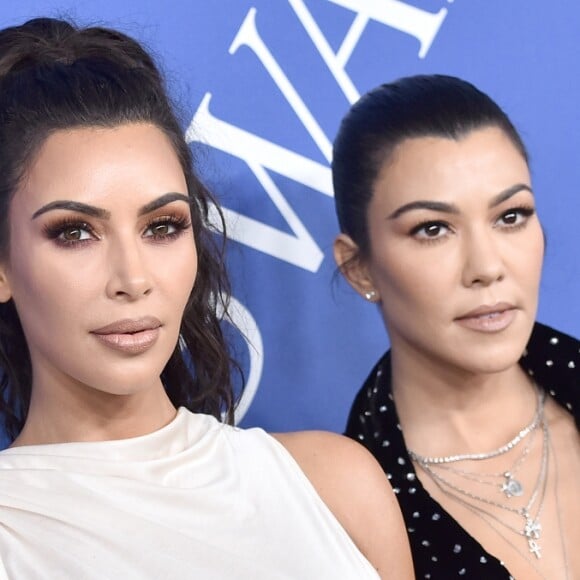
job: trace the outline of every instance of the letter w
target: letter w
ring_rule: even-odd
[[[217,118],[209,110],[212,94],[206,93],[186,133],[187,142],[201,141],[200,137],[211,146],[245,161],[292,231],[292,235],[224,207],[229,238],[311,272],[317,272],[324,257],[323,253],[270,176],[268,170],[278,173],[328,196],[332,196],[331,172],[329,167],[257,136]],[[230,48],[231,54],[244,44],[252,48],[326,159],[330,162],[331,144],[316,121],[259,36],[255,24],[255,9],[251,8]],[[197,135],[198,129],[202,135]]]

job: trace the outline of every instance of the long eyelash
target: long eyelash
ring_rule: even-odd
[[[94,229],[86,222],[73,217],[67,217],[54,222],[45,224],[43,227],[43,234],[49,239],[60,245],[67,247],[73,247],[85,244],[91,240],[59,240],[58,237],[68,229],[75,228],[85,230],[95,237]]]
[[[176,231],[162,236],[156,236],[164,240],[171,239],[179,237],[183,232],[191,227],[191,220],[184,216],[160,216],[149,222],[145,229],[146,230],[157,225],[164,224],[169,224],[175,227]]]
[[[421,244],[428,245],[437,244],[442,242],[446,239],[446,235],[438,236],[433,238],[426,236],[419,237],[417,234],[426,227],[434,225],[446,229],[448,233],[453,232],[449,224],[440,220],[425,220],[414,226],[409,232],[409,236],[412,237]]]
[[[505,211],[500,214],[497,219],[499,219],[506,215],[510,213],[518,213],[522,215],[526,219],[519,224],[511,225],[505,225],[504,228],[512,231],[517,230],[526,226],[528,222],[528,219],[536,213],[535,207],[527,205],[521,205],[512,207]]]
[[[84,245],[92,240],[63,240],[59,238],[67,229],[76,228],[84,230],[97,237],[93,229],[89,223],[74,217],[67,217],[54,222],[43,225],[43,232],[47,239],[51,240],[60,245],[69,248],[73,248]],[[147,229],[159,224],[169,224],[174,227],[176,231],[160,236],[152,236],[158,241],[167,241],[179,237],[183,232],[191,227],[191,220],[184,216],[160,216],[149,222],[146,228]]]
[[[526,217],[530,217],[532,215],[536,213],[535,207],[526,205],[520,205],[522,206],[517,206],[512,208],[506,212],[503,213],[507,213],[510,211],[518,211],[523,215]]]
[[[52,223],[48,223],[43,226],[43,233],[50,239],[56,238],[66,230],[75,227],[92,232],[93,230],[89,224],[80,220],[72,218],[64,218],[60,220]]]
[[[431,225],[435,225],[450,229],[449,225],[443,221],[431,220],[426,220],[414,226],[410,231],[410,235],[416,235],[419,231],[427,226]]]
[[[409,233],[410,236],[417,236],[417,234],[428,226],[432,226],[434,225],[445,229],[449,232],[453,232],[451,226],[446,222],[438,220],[425,220],[412,228]],[[426,237],[420,239],[420,241],[435,242],[441,238],[432,238]]]

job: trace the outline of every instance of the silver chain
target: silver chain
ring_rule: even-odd
[[[547,483],[547,475],[549,455],[549,433],[547,423],[543,422],[542,426],[544,435],[541,464],[534,489],[526,505],[518,508],[503,504],[497,501],[483,497],[460,487],[449,481],[434,471],[432,466],[428,464],[418,463],[424,471],[446,495],[454,498],[464,505],[471,506],[470,510],[479,512],[482,518],[488,517],[494,520],[512,532],[525,537],[530,553],[534,554],[537,559],[541,559],[541,547],[538,542],[540,538],[542,529],[540,521],[540,517],[544,502]],[[472,500],[516,514],[524,518],[525,522],[522,530],[515,528],[488,510],[468,500]],[[535,517],[531,513],[534,504],[541,492],[539,504]]]
[[[464,506],[477,516],[497,534],[521,556],[527,563],[531,565],[540,577],[544,580],[551,580],[538,567],[534,561],[529,558],[526,554],[493,524],[486,516],[496,521],[509,529],[520,534],[522,533],[503,522],[495,515],[483,509],[473,505],[458,496],[454,495],[446,490],[437,482],[435,482],[441,490],[446,495]],[[554,490],[556,501],[556,505],[560,540],[562,548],[565,574],[565,580],[569,580],[569,571],[567,554],[561,520],[558,491],[558,468],[556,456],[551,441],[548,429],[548,445],[552,452],[554,465]],[[545,494],[545,490],[547,483],[547,479],[545,480],[541,503],[543,505]]]
[[[530,516],[530,512],[537,498],[541,488],[546,478],[549,450],[547,443],[548,435],[547,423],[543,423],[543,431],[544,435],[540,470],[532,493],[529,500],[525,506],[519,508],[501,503],[492,499],[486,498],[464,489],[446,479],[436,472],[429,463],[418,462],[419,466],[434,480],[440,483],[453,491],[469,498],[516,514],[528,519]]]
[[[543,406],[545,394],[542,390],[537,389],[538,401],[535,414],[530,424],[525,427],[511,440],[493,451],[482,453],[461,454],[436,457],[428,457],[420,455],[412,450],[408,450],[410,457],[415,461],[422,464],[443,464],[471,460],[477,461],[481,460],[490,459],[506,453],[512,449],[518,444],[531,432],[538,427],[542,420],[543,412]]]
[[[510,468],[501,472],[489,473],[472,471],[455,467],[451,464],[436,464],[438,469],[444,470],[457,476],[483,485],[492,486],[499,489],[507,498],[518,497],[522,495],[524,491],[522,484],[514,477],[528,456],[532,446],[537,429],[537,426],[532,432],[522,452],[512,464]],[[500,484],[496,481],[499,477],[504,481]]]
[[[552,451],[554,464],[554,478],[557,518],[565,571],[565,579],[569,580],[568,567],[568,560],[562,525],[558,493],[558,468],[547,422],[544,416],[545,393],[538,388],[538,400],[535,414],[531,422],[506,444],[492,451],[484,453],[461,454],[438,457],[425,457],[409,450],[409,455],[447,497],[461,504],[484,522],[523,558],[537,573],[544,580],[549,580],[535,562],[541,558],[541,548],[538,542],[542,531],[540,520],[547,492],[550,450]],[[513,477],[529,454],[536,430],[540,425],[543,433],[542,453],[538,475],[528,502],[522,507],[507,505],[472,492],[457,485],[443,477],[434,467],[479,484],[497,486],[496,482],[488,481],[500,477],[506,479],[500,489],[508,498],[522,495],[524,487]],[[532,435],[524,449],[514,462],[509,470],[498,473],[481,473],[455,467],[448,464],[464,461],[478,461],[498,457],[511,450],[531,433]],[[508,511],[524,518],[525,522],[523,529],[518,529],[481,505],[476,502]],[[501,527],[527,540],[529,553],[526,553],[501,531]],[[538,505],[534,518],[531,512],[539,497]],[[530,558],[532,553],[536,558]]]
[[[532,560],[519,548],[504,534],[489,521],[485,518],[484,514],[479,511],[467,502],[463,502],[460,498],[454,498],[459,501],[476,516],[477,516],[496,533],[509,545],[529,564],[530,564],[543,580],[550,580],[538,567],[534,561]],[[567,576],[565,580],[568,580]]]
[[[542,429],[544,436],[540,471],[531,497],[526,506],[519,508],[504,505],[494,501],[483,498],[455,486],[434,472],[432,466],[419,464],[426,474],[430,476],[441,492],[451,499],[461,504],[484,522],[522,557],[538,574],[544,580],[549,580],[534,561],[523,551],[493,523],[495,521],[506,529],[520,536],[524,536],[528,542],[529,552],[536,556],[536,560],[540,559],[540,548],[536,541],[540,537],[541,529],[539,521],[545,502],[548,479],[549,460],[550,450],[554,453],[554,482],[560,541],[563,555],[565,572],[565,580],[569,579],[567,554],[562,527],[558,494],[558,468],[554,451],[552,446],[548,424],[543,419]],[[498,507],[526,518],[526,525],[523,530],[519,530],[501,519],[497,515],[482,507],[472,503],[465,498],[478,500],[489,505]],[[539,493],[540,497],[536,514],[533,519],[530,513]],[[464,497],[458,495],[463,493]],[[529,527],[530,522],[533,526]]]

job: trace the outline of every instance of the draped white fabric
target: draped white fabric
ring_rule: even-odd
[[[376,572],[357,549],[286,450],[277,441],[259,429],[241,430],[220,424],[209,416],[195,415],[182,408],[170,425],[149,435],[120,441],[56,444],[13,448],[0,452],[0,556],[6,577],[12,580],[66,579],[93,580],[120,578],[127,580],[233,579],[317,579],[356,580],[379,578]]]

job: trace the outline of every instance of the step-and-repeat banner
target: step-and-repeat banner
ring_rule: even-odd
[[[359,298],[335,274],[331,243],[337,232],[330,169],[332,142],[342,115],[360,94],[381,83],[414,73],[447,73],[468,79],[496,99],[512,118],[529,146],[537,204],[548,238],[539,320],[580,336],[580,69],[580,5],[574,0],[269,0],[20,0],[0,6],[1,27],[42,15],[70,17],[83,24],[100,24],[116,27],[144,41],[165,67],[171,90],[182,111],[188,138],[196,152],[199,171],[224,205],[230,236],[229,267],[233,278],[235,318],[247,337],[236,346],[246,370],[247,388],[237,414],[242,425],[259,425],[271,430],[314,428],[341,430],[354,395],[368,371],[388,345],[377,308]]]

